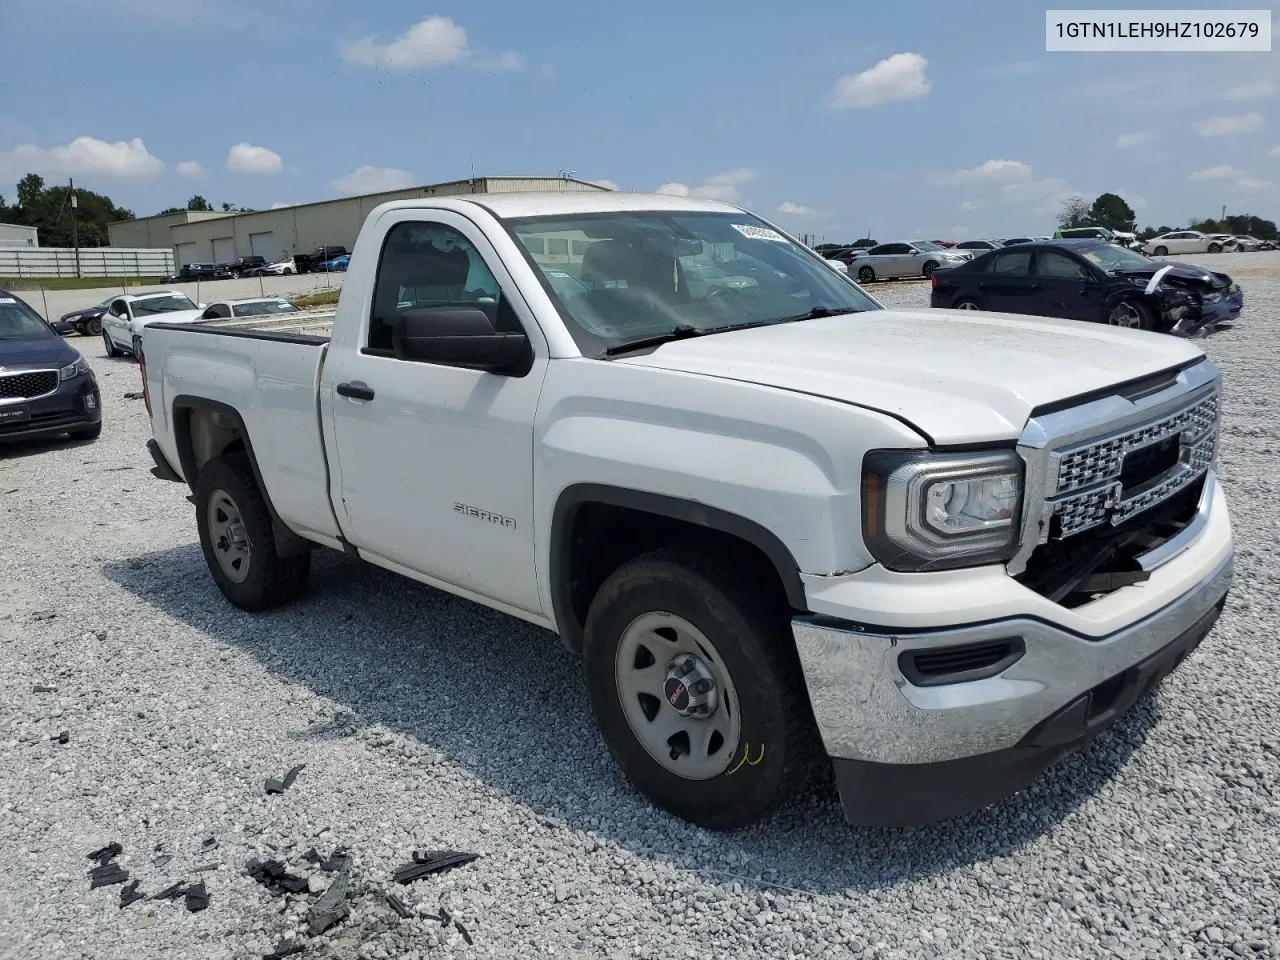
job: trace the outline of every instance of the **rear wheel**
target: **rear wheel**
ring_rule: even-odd
[[[924,263],[922,267],[922,274],[924,278],[930,278],[939,265],[936,261],[930,260]]]
[[[1157,246],[1153,252],[1155,256],[1164,256],[1168,255],[1168,251],[1167,247],[1163,246]]]
[[[131,343],[131,351],[134,358],[137,359],[141,358],[142,352],[142,341],[140,335],[133,335]]]
[[[981,307],[977,301],[971,298],[964,297],[956,301],[953,305],[953,309],[974,311],[981,310]]]
[[[1208,248],[1208,253],[1220,253],[1223,249],[1221,243],[1211,243]]]
[[[610,752],[631,783],[654,804],[686,820],[710,829],[733,829],[756,822],[779,808],[807,782],[822,755],[790,629],[786,600],[759,575],[727,555],[686,547],[669,547],[629,561],[608,577],[593,599],[586,620],[584,666],[592,706]]]
[[[870,266],[863,266],[857,270],[857,278],[859,283],[864,284],[873,282],[876,278],[875,272]]]
[[[304,592],[309,575],[310,552],[283,558],[276,553],[270,512],[254,478],[247,456],[242,453],[234,453],[209,460],[201,470],[197,479],[195,495],[200,543],[211,574],[220,591],[232,604],[246,611],[257,612],[295,600]]]

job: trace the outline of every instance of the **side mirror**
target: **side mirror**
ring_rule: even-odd
[[[396,359],[424,361],[495,372],[506,372],[526,357],[529,347],[528,338],[522,333],[497,333],[488,315],[482,310],[471,307],[440,306],[407,310],[397,315],[392,323],[392,346]]]

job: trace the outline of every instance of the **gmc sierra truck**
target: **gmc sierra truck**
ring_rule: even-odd
[[[1191,342],[1104,325],[967,311],[890,311],[781,230],[733,204],[612,192],[497,195],[385,202],[367,216],[333,315],[149,324],[143,331],[143,375],[156,476],[188,485],[209,573],[230,604],[252,612],[294,600],[305,590],[313,548],[325,546],[549,629],[582,658],[587,698],[613,757],[632,784],[658,806],[706,828],[731,829],[763,819],[829,764],[851,824],[928,823],[987,805],[1033,782],[1048,765],[1090,741],[1182,662],[1212,627],[1226,600],[1234,556],[1227,507],[1216,474],[1221,375]],[[737,285],[688,284],[686,277],[716,273],[745,279]]]

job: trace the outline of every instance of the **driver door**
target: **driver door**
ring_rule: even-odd
[[[102,318],[103,330],[112,341],[118,346],[128,347],[131,343],[130,320],[128,304],[124,299],[116,299],[110,306]]]

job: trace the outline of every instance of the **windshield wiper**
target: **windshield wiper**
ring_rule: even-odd
[[[736,324],[729,324],[707,328],[699,328],[683,322],[667,332],[608,347],[605,351],[605,356],[613,356],[623,353],[677,340],[806,320],[862,312],[861,308],[833,308],[825,306],[815,306],[805,313],[795,316]]]

